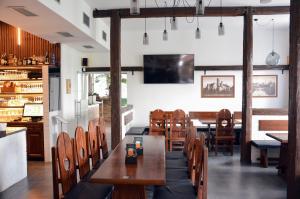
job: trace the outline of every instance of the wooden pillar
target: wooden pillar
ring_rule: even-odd
[[[241,153],[241,163],[251,163],[251,146],[250,141],[251,143],[252,125],[252,84],[253,62],[253,12],[251,8],[247,8],[244,17],[244,22],[243,45],[243,80],[242,103],[242,130]]]
[[[111,95],[111,146],[113,150],[118,144],[121,140],[121,19],[118,11],[114,11],[111,16],[110,39],[110,55],[111,69],[110,67],[111,83],[110,89]]]
[[[291,0],[290,7],[290,60],[289,83],[289,124],[288,147],[289,155],[288,174],[288,178],[287,199],[295,199],[300,197],[300,0]]]

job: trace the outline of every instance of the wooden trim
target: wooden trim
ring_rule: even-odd
[[[253,98],[277,98],[278,96],[278,75],[253,75],[253,79],[255,77],[275,77],[276,79],[276,92],[275,96],[254,96],[253,94]]]
[[[255,108],[253,109],[252,110],[252,114],[255,115],[288,115],[288,109],[278,108]]]
[[[237,71],[242,70],[242,66],[240,65],[220,65],[218,66],[195,66],[195,71]],[[289,70],[289,65],[279,65],[275,66],[259,65],[254,65],[253,68],[255,70]],[[110,67],[88,67],[81,71],[84,72],[108,72],[110,71]],[[122,72],[126,72],[143,71],[143,66],[122,66],[121,69]]]
[[[252,124],[252,87],[253,65],[253,8],[248,8],[246,13],[244,17],[243,48],[243,82],[242,89],[243,87],[242,94],[242,127],[241,148],[241,163],[251,163],[251,146]]]
[[[235,98],[235,76],[233,75],[203,75],[205,76],[201,76],[201,98]],[[203,81],[205,77],[232,77],[233,79],[233,85],[234,89],[233,91],[233,95],[229,96],[206,96],[202,93],[204,93],[203,82]]]
[[[288,131],[288,120],[259,120],[259,131]]]
[[[58,177],[58,169],[57,154],[56,147],[52,147],[51,149],[52,159],[52,176],[53,182],[52,180],[53,184],[53,197],[54,199],[58,199],[60,198],[59,195],[59,182],[60,184]]]
[[[148,17],[146,18],[156,17],[154,18],[163,17],[173,17],[171,16],[180,17],[186,17],[190,16],[191,17],[195,16],[195,7],[178,7],[174,8],[140,8],[140,15],[130,15],[130,11],[128,8],[124,9],[120,9],[100,10],[95,9],[93,12],[93,18],[100,18],[111,17],[114,12],[119,12],[121,18],[143,18]],[[251,7],[255,15],[264,15],[285,14],[289,14],[290,6],[275,6],[271,7]],[[222,7],[222,16],[243,16],[248,8],[246,7]],[[216,16],[220,16],[221,11],[221,7],[207,7],[205,10],[205,14],[199,17]]]

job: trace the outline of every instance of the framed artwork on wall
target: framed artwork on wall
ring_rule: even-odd
[[[201,94],[202,98],[234,98],[235,96],[235,76],[231,75],[227,75],[229,76],[202,76],[201,79]]]
[[[253,78],[253,97],[259,98],[260,97],[277,97],[278,95],[278,76],[276,75],[254,75]]]

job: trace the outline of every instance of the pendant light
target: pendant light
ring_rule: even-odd
[[[196,15],[204,15],[205,7],[205,0],[196,0]]]
[[[143,37],[143,45],[148,45],[149,43],[149,37],[146,30],[146,17],[143,19],[145,20],[144,23],[145,31]],[[146,7],[146,0],[145,1],[145,9]]]
[[[177,20],[175,16],[174,15],[171,19],[171,30],[177,30],[178,26],[177,28]],[[176,0],[174,0],[173,3],[173,9],[176,5]]]
[[[167,41],[168,39],[168,33],[166,27],[166,16],[164,19],[164,26],[163,37],[163,41]]]
[[[272,2],[272,0],[260,0],[261,5],[262,4],[266,4]]]
[[[133,15],[139,15],[140,13],[140,11],[139,0],[131,0],[130,9],[130,14]]]
[[[222,0],[220,0],[221,14],[221,18],[218,28],[218,35],[221,36],[225,35],[225,29],[224,25],[222,21],[222,13],[223,15],[222,10]]]
[[[201,38],[201,34],[199,26],[199,20],[197,16],[197,28],[195,32],[195,39],[200,39]]]
[[[266,58],[266,64],[270,66],[278,65],[280,61],[280,55],[274,51],[274,47],[275,35],[274,37],[275,33],[275,30],[274,19],[272,19],[273,26],[272,31],[272,52],[268,54],[268,56]]]

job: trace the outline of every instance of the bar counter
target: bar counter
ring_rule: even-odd
[[[0,169],[0,193],[16,183],[27,177],[27,165],[26,142],[26,127],[7,127],[5,132],[1,132],[0,141],[0,162],[1,160]]]

